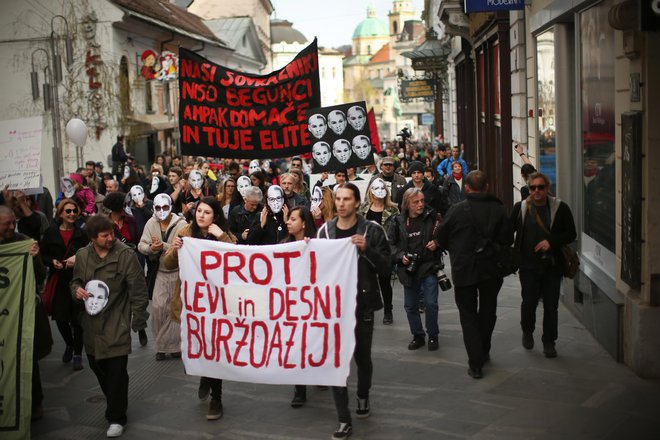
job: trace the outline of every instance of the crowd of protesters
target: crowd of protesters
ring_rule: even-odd
[[[142,346],[148,345],[147,322],[158,361],[181,358],[180,324],[181,304],[177,253],[186,237],[251,245],[265,245],[315,238],[327,239],[350,238],[359,251],[358,297],[356,314],[357,418],[370,416],[369,392],[372,379],[371,345],[376,311],[383,309],[383,325],[393,324],[393,279],[403,284],[404,306],[412,338],[407,349],[439,350],[438,285],[443,282],[443,255],[449,254],[455,295],[468,358],[468,374],[475,379],[483,377],[483,366],[488,362],[502,275],[494,270],[498,255],[483,251],[491,243],[506,247],[515,242],[525,262],[521,268],[523,346],[530,350],[534,344],[535,311],[540,298],[544,304],[543,340],[545,357],[555,357],[560,248],[576,239],[571,209],[548,193],[550,181],[526,165],[527,196],[509,218],[503,203],[489,193],[484,172],[469,169],[460,147],[411,145],[405,150],[389,142],[374,159],[374,165],[360,171],[352,168],[322,174],[312,187],[310,162],[299,157],[279,160],[248,161],[158,155],[150,167],[141,166],[125,149],[121,135],[112,149],[112,172],[104,172],[103,164],[91,162],[62,179],[60,191],[54,195],[46,188],[35,196],[5,189],[0,196],[0,244],[18,240],[33,240],[32,254],[42,303],[67,346],[60,360],[77,371],[84,369],[83,348],[107,401],[108,438],[122,435],[127,418],[128,390],[127,358],[131,348],[131,330],[136,333]],[[222,380],[201,377],[198,390],[198,399],[211,398],[206,418],[213,421],[223,417]],[[347,387],[332,387],[339,425],[332,438],[346,438],[353,432]],[[38,360],[36,339],[32,415],[37,420],[42,414]],[[86,300],[96,294],[89,281],[100,281],[102,310],[86,310]],[[291,406],[297,408],[306,404],[306,386],[296,385]],[[352,181],[369,180],[364,198]]]

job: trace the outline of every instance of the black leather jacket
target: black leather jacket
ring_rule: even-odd
[[[381,309],[383,304],[378,281],[378,275],[390,276],[390,250],[385,232],[381,226],[358,215],[357,220],[357,234],[364,235],[367,240],[367,246],[364,252],[359,251],[358,266],[358,285],[357,308],[356,312],[357,316],[370,312]],[[318,229],[317,238],[328,239],[336,239],[336,218],[327,222]]]

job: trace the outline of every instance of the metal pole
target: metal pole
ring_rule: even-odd
[[[51,112],[53,128],[53,138],[54,142],[53,149],[53,164],[56,183],[60,181],[60,179],[64,174],[62,152],[61,125],[59,103],[59,87],[52,77],[52,67],[51,69],[51,80],[53,104],[53,108]],[[51,36],[50,42],[51,54],[55,55],[55,38]]]

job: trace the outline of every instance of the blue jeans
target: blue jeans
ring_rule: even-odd
[[[404,308],[406,312],[411,332],[416,337],[425,337],[425,332],[421,320],[419,309],[420,297],[423,297],[423,302],[425,306],[425,314],[426,334],[431,338],[436,338],[439,332],[438,323],[438,282],[436,274],[432,274],[419,279],[414,279],[410,286],[404,286]]]

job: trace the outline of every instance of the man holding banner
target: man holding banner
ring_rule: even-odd
[[[357,247],[359,253],[358,266],[357,298],[354,359],[357,365],[358,382],[356,414],[358,418],[367,418],[370,414],[369,392],[374,368],[371,361],[371,350],[374,320],[374,311],[381,309],[383,304],[378,282],[378,275],[389,276],[390,268],[390,250],[384,230],[376,223],[365,219],[357,214],[360,203],[360,191],[354,184],[346,183],[338,186],[335,192],[336,218],[327,222],[318,231],[317,238],[332,239],[351,238],[352,243]],[[348,406],[348,387],[334,387],[333,389],[333,395],[338,415],[339,426],[332,436],[336,439],[346,438],[352,434],[351,415]]]

